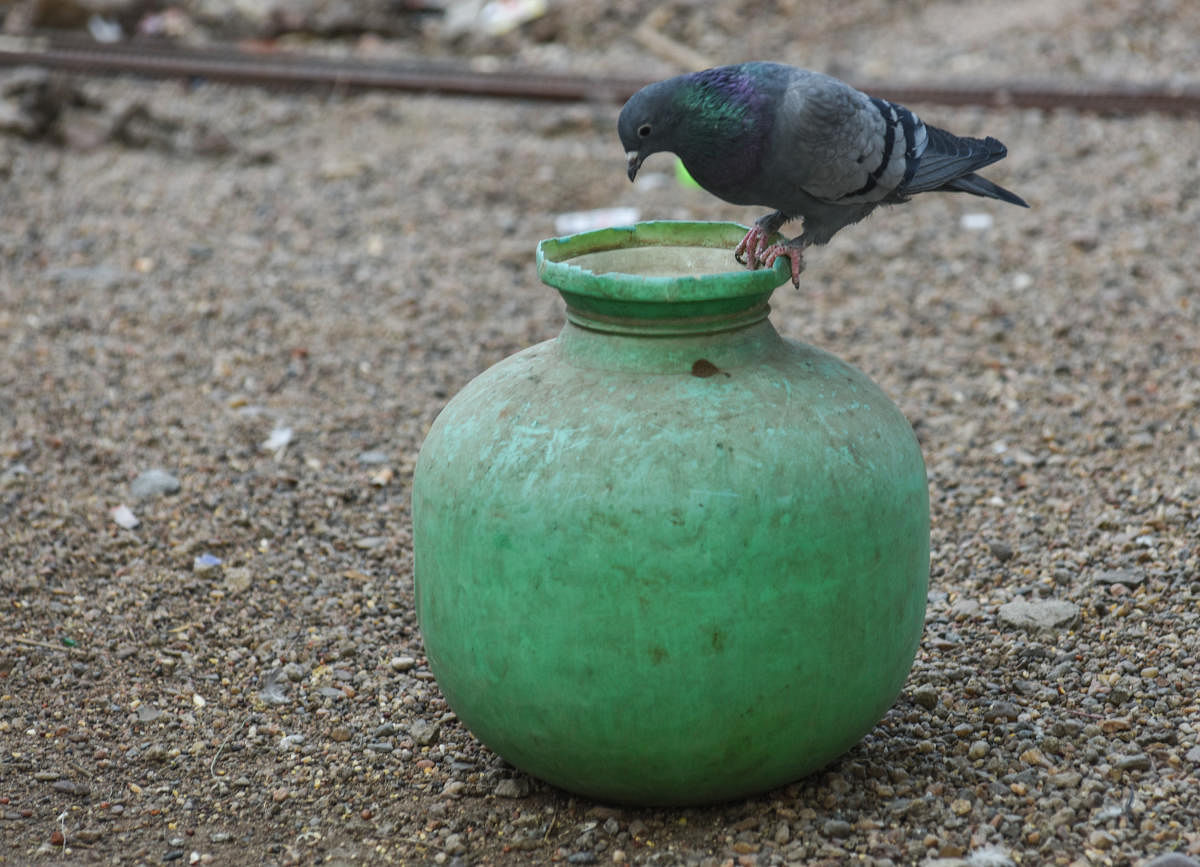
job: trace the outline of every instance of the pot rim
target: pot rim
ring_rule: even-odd
[[[763,301],[779,286],[790,279],[790,264],[781,256],[770,269],[747,270],[733,261],[732,250],[749,228],[732,222],[658,220],[614,227],[543,240],[537,245],[536,262],[538,276],[543,282],[568,296],[581,296],[598,301],[656,304],[683,304],[760,297]],[[648,247],[704,247],[730,250],[730,270],[707,273],[655,276],[618,271],[596,272],[571,262],[586,254]]]

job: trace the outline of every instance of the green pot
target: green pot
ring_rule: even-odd
[[[805,776],[845,752],[882,717],[904,684],[921,636],[929,565],[929,514],[925,469],[917,442],[904,416],[863,373],[818,349],[781,338],[767,319],[769,294],[790,275],[783,258],[771,270],[747,271],[734,264],[731,250],[745,230],[733,224],[656,222],[543,241],[536,252],[539,276],[566,299],[568,321],[559,336],[511,356],[474,379],[442,410],[422,446],[413,484],[416,602],[430,666],[450,706],[479,739],[513,765],[563,788],[602,800],[651,805],[706,803],[750,795]]]

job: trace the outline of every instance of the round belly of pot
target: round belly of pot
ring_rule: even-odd
[[[728,271],[740,228],[731,225],[654,223],[542,242],[538,270],[567,299],[569,320],[560,336],[514,355],[477,377],[445,407],[423,444],[412,487],[417,611],[431,668],[453,711],[480,740],[515,766],[559,786],[597,799],[640,804],[706,803],[752,794],[798,779],[837,758],[873,726],[896,698],[912,664],[922,629],[929,560],[929,515],[924,463],[910,426],[890,400],[862,373],[819,349],[780,338],[767,319],[766,298],[788,275],[785,261],[773,271]]]

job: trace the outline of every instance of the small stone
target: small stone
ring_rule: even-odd
[[[177,478],[165,470],[157,468],[142,471],[130,484],[130,493],[135,499],[144,500],[165,495],[176,494],[181,488],[181,484]]]
[[[790,827],[786,821],[781,821],[777,826],[772,838],[777,845],[785,845],[790,841],[791,837]]]
[[[111,515],[114,522],[123,529],[132,530],[139,526],[141,522],[132,511],[126,505],[120,505],[111,509]]]
[[[1095,830],[1088,836],[1088,845],[1095,849],[1103,851],[1112,847],[1116,842],[1116,838],[1110,833],[1103,830]]]
[[[442,847],[443,851],[449,855],[459,855],[467,852],[467,846],[461,834],[455,833],[451,833],[444,841]]]
[[[1055,829],[1065,826],[1070,826],[1074,820],[1075,816],[1075,811],[1069,807],[1063,807],[1054,813],[1050,818],[1050,828]]]
[[[87,784],[70,780],[63,779],[59,779],[52,784],[52,788],[56,791],[65,794],[80,796],[86,796],[90,794],[90,788]]]
[[[1032,748],[1022,752],[1019,757],[1022,762],[1031,765],[1039,765],[1043,767],[1049,768],[1053,767],[1052,763],[1046,758],[1042,751],[1036,748]]]
[[[409,733],[415,743],[420,746],[429,746],[437,740],[438,732],[438,725],[423,719],[418,718],[411,723],[409,727]]]
[[[530,784],[525,778],[507,778],[499,781],[494,791],[497,797],[517,799],[526,797],[530,791]]]
[[[244,567],[234,567],[225,571],[224,576],[223,584],[226,590],[232,595],[236,595],[245,591],[253,584],[254,573],[250,568]]]
[[[920,706],[928,710],[932,710],[936,707],[939,697],[938,691],[932,686],[926,685],[918,688],[913,694],[913,700]]]
[[[970,801],[963,799],[956,799],[951,802],[950,807],[951,811],[956,815],[960,816],[964,816],[970,813],[972,809]]]
[[[1069,789],[1074,789],[1078,787],[1082,781],[1082,775],[1076,771],[1062,771],[1064,772],[1054,773],[1047,776],[1047,782],[1058,788]]]
[[[155,720],[163,715],[163,710],[144,704],[139,706],[135,712],[136,719],[140,722],[150,722]]]
[[[978,615],[981,610],[981,606],[979,602],[965,597],[957,597],[948,609],[949,616],[954,619],[959,620],[972,618]]]
[[[459,780],[451,780],[445,784],[441,793],[443,796],[455,798],[461,797],[465,792],[467,788],[467,784]]]
[[[371,450],[360,453],[357,457],[358,462],[367,465],[381,465],[387,463],[389,459],[387,453],[376,450]]]
[[[263,451],[274,452],[277,457],[282,455],[287,446],[292,442],[294,434],[292,429],[287,427],[278,427],[273,429],[267,439],[260,444],[260,447]]]
[[[283,752],[290,752],[298,750],[303,744],[305,740],[304,734],[295,733],[281,737],[278,743],[278,749]]]
[[[1014,551],[1011,545],[1005,542],[996,541],[990,544],[991,553],[1001,562],[1006,562],[1014,557]]]
[[[986,757],[989,751],[989,746],[985,741],[977,740],[971,744],[968,753],[968,757],[973,760],[978,760]]]
[[[348,741],[351,739],[352,735],[349,729],[344,726],[337,726],[330,731],[329,736],[331,740],[339,743]]]
[[[997,616],[1000,624],[1028,630],[1050,630],[1068,625],[1078,617],[1079,609],[1078,605],[1062,600],[1047,599],[1043,600],[1017,600],[1001,605]]]
[[[234,836],[230,833],[222,831],[214,831],[209,836],[210,843],[219,844],[231,841]]]
[[[826,836],[836,838],[844,838],[850,836],[853,831],[853,826],[847,821],[839,819],[830,819],[825,822],[822,827],[823,832]]]
[[[202,573],[210,571],[220,566],[222,562],[221,558],[208,553],[204,553],[194,558],[193,563],[193,571],[197,573]]]
[[[398,656],[392,658],[389,663],[393,671],[400,672],[408,671],[415,667],[416,663],[416,658],[409,656]]]
[[[1134,569],[1122,568],[1123,569],[1107,570],[1099,572],[1092,578],[1094,583],[1110,585],[1117,584],[1133,587],[1142,584],[1145,580],[1145,573]]]
[[[572,854],[567,858],[567,862],[573,864],[592,864],[596,863],[596,857],[594,853],[590,851],[581,851]]]
[[[731,847],[735,853],[745,855],[754,854],[758,852],[760,848],[759,844],[752,843],[747,841],[738,841],[733,843]]]
[[[1000,701],[992,703],[982,716],[986,722],[993,723],[999,721],[1007,721],[1012,722],[1017,720],[1020,714],[1020,710],[1018,706],[1012,702]]]
[[[1147,754],[1134,754],[1117,757],[1113,763],[1115,767],[1123,771],[1138,770],[1149,770],[1151,765],[1150,758]]]

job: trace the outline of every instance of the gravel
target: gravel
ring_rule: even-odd
[[[189,84],[75,80],[103,112],[135,104],[174,135],[77,145],[0,138],[0,586],[6,607],[0,643],[0,862],[332,863],[939,864],[1137,864],[1163,852],[1200,853],[1200,430],[1200,307],[1196,287],[1200,185],[1193,119],[917,107],[930,121],[1002,138],[1012,155],[991,174],[1032,202],[1029,212],[958,197],[924,197],[901,211],[880,213],[810,255],[801,291],[778,290],[772,319],[784,334],[828,348],[876,378],[914,423],[928,463],[933,513],[933,564],[925,637],[906,689],[874,731],[827,770],[751,800],[706,808],[647,810],[590,802],[527,778],[479,745],[457,720],[433,681],[414,618],[408,487],[421,438],[443,403],[481,369],[561,328],[562,303],[535,278],[532,251],[560,213],[635,206],[646,217],[748,220],[758,215],[673,184],[665,157],[635,187],[625,183],[612,105],[555,106],[411,96],[274,93]],[[720,61],[768,55],[851,75],[1178,79],[1200,35],[1185,2],[1019,2],[973,17],[958,4],[861,0],[801,19],[789,4],[680,4],[662,29]],[[617,1],[602,12],[548,15],[539,38],[510,34],[490,49],[530,63],[653,75],[674,70],[623,36],[651,5]],[[143,474],[157,469],[175,480],[142,495]],[[227,147],[180,146],[216,130]],[[454,51],[419,39],[396,50]]]

